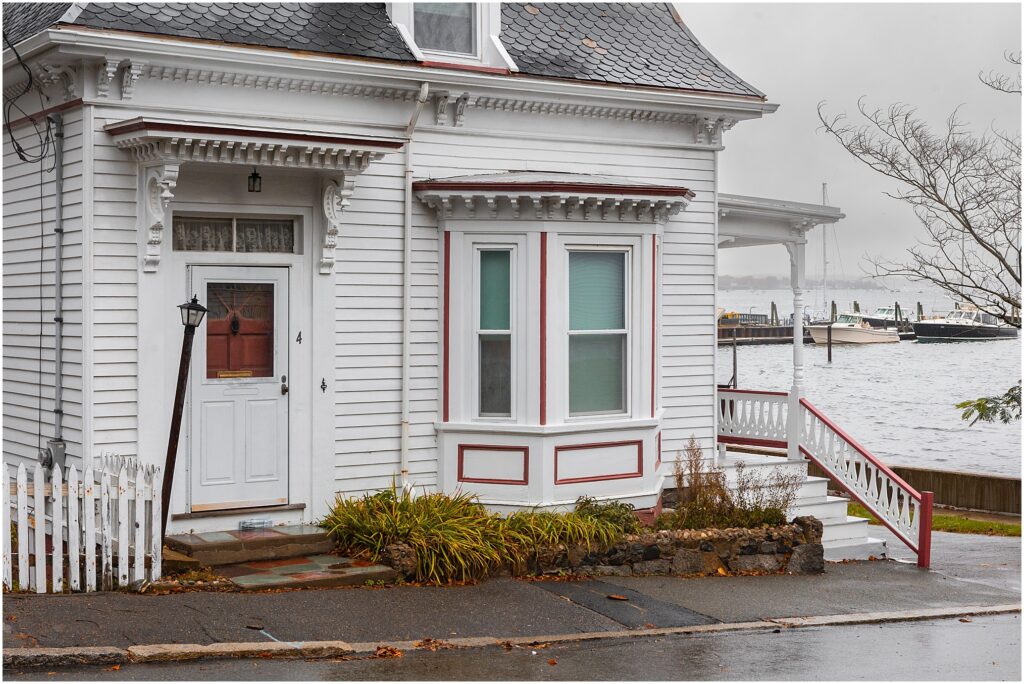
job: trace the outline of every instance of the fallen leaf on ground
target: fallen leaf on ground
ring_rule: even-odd
[[[552,658],[547,661],[550,666],[554,666],[557,665],[557,660]]]
[[[966,617],[963,617],[959,618],[959,622],[969,623],[974,621],[970,618]]]
[[[455,645],[444,641],[431,638],[426,638],[421,641],[414,643],[415,647],[429,650],[433,652],[443,649],[451,649],[455,648]]]
[[[719,567],[717,571],[717,575],[725,576],[729,573],[723,567]]]
[[[380,645],[376,648],[374,654],[371,658],[399,658],[404,655],[402,651],[393,647]]]
[[[116,664],[106,669],[108,670],[106,671],[119,671],[122,667],[118,664]]]
[[[613,594],[606,597],[609,599],[621,601],[626,601],[630,600],[627,597],[620,595]]]
[[[509,641],[505,641],[500,645],[506,650],[511,650],[516,647]]]

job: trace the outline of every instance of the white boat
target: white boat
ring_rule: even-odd
[[[831,326],[832,344],[860,344],[900,342],[899,332],[894,328],[873,328],[860,313],[843,313],[833,324],[808,325],[808,331],[816,344],[827,344],[828,338],[828,330]]]

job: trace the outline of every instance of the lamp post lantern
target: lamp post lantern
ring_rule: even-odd
[[[179,306],[184,332],[173,410],[165,460],[161,502],[162,506],[161,534],[165,533],[170,502],[185,394],[187,384],[195,330],[201,323],[208,310],[199,303],[194,295],[191,300]]]

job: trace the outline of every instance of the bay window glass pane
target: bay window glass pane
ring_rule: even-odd
[[[619,330],[625,328],[625,266],[626,254],[622,252],[569,252],[569,313],[571,330]]]
[[[414,38],[419,49],[434,50],[472,55],[475,51],[474,28],[474,10],[473,3],[436,3],[416,2],[414,6]]]
[[[625,411],[625,361],[626,335],[622,334],[590,334],[569,336],[569,358],[570,414],[597,413],[620,413]]]
[[[480,330],[510,330],[510,251],[480,251]]]
[[[480,379],[480,414],[486,416],[511,416],[511,335],[493,335],[481,334],[480,339],[479,355],[480,361],[479,373]]]

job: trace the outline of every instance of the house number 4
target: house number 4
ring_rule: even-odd
[[[302,342],[302,335],[300,330],[295,341],[299,344],[303,343]]]

